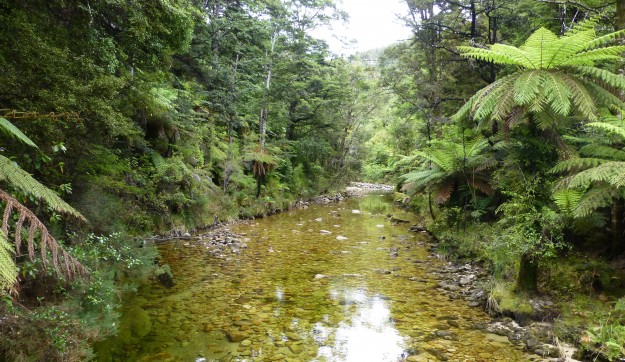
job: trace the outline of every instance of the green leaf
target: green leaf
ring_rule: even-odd
[[[7,119],[0,117],[0,130],[7,135],[14,138],[31,147],[38,148],[36,144],[16,127],[10,122]]]

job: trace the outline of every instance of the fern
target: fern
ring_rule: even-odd
[[[611,147],[603,145],[594,144],[590,144],[581,148],[579,151],[580,155],[591,157],[610,160],[621,161],[625,161],[625,151]]]
[[[39,242],[39,251],[45,269],[47,263],[51,261],[54,269],[58,275],[65,275],[70,278],[77,274],[87,273],[85,268],[61,246],[49,232],[43,223],[35,216],[33,212],[5,192],[0,189],[0,199],[5,205],[2,220],[1,233],[8,236],[11,229],[11,217],[15,212],[18,220],[14,225],[14,251],[17,256],[22,255],[22,238],[25,225],[28,225],[27,233],[28,233],[26,246],[28,257],[31,261],[35,259],[36,241],[38,235]]]
[[[46,203],[52,209],[59,212],[71,215],[82,220],[86,219],[76,210],[59,197],[56,193],[43,185],[36,180],[29,174],[20,168],[8,158],[0,155],[0,182],[6,182],[22,192]]]
[[[27,145],[32,147],[37,148],[36,144],[31,140],[16,127],[10,122],[7,119],[0,117],[0,130],[7,135],[18,140]]]
[[[564,172],[584,170],[589,168],[596,167],[607,161],[600,158],[572,158],[560,162],[549,171],[555,173],[560,173]]]
[[[564,189],[555,191],[553,196],[556,206],[563,212],[567,214],[571,214],[578,205],[584,193],[582,191],[570,189]]]
[[[585,217],[589,215],[593,212],[599,208],[611,206],[613,202],[613,197],[612,190],[607,187],[594,187],[585,193],[581,198],[578,204],[573,210],[573,215],[578,218]]]
[[[10,291],[16,283],[18,275],[16,266],[15,265],[13,257],[13,252],[12,247],[7,238],[4,232],[0,231],[0,293],[4,291]]]
[[[498,64],[515,66],[520,68],[511,74],[492,83],[476,93],[451,119],[458,120],[471,116],[479,121],[479,127],[486,127],[491,121],[510,120],[506,125],[512,127],[522,119],[515,110],[522,106],[527,112],[535,114],[552,112],[556,117],[551,120],[543,117],[543,127],[551,126],[560,119],[574,115],[578,115],[589,121],[598,121],[598,111],[603,105],[618,111],[625,110],[620,92],[625,91],[625,77],[595,66],[596,62],[603,61],[620,60],[625,49],[623,45],[610,45],[625,34],[622,30],[598,38],[593,28],[596,24],[595,18],[582,23],[560,37],[545,28],[540,28],[531,35],[522,46],[516,48],[508,45],[496,44],[487,49],[463,46],[457,48],[462,56]]]

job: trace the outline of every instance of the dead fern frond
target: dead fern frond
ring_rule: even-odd
[[[43,264],[44,270],[50,262],[58,276],[64,276],[71,280],[77,274],[88,274],[87,269],[83,266],[60,245],[50,233],[46,227],[35,214],[17,200],[5,192],[0,189],[0,201],[5,203],[1,227],[2,233],[8,237],[12,230],[14,235],[14,252],[16,256],[22,256],[22,235],[24,223],[29,225],[26,250],[30,261],[35,260],[35,255],[37,239],[39,240],[39,249]],[[13,213],[17,213],[18,219],[11,231],[11,217]],[[63,264],[63,268],[59,267]]]

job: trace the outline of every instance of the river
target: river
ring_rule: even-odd
[[[479,308],[470,308],[464,300],[452,300],[436,288],[437,279],[429,273],[444,262],[432,257],[424,245],[424,235],[408,231],[409,224],[392,224],[387,214],[413,222],[414,216],[394,207],[388,196],[374,194],[361,198],[353,198],[338,204],[320,205],[234,225],[229,228],[246,242],[247,248],[216,253],[198,241],[172,241],[159,246],[163,261],[170,265],[175,278],[175,286],[168,289],[156,282],[143,286],[135,296],[126,302],[118,336],[97,346],[99,361],[352,361],[356,362],[411,361],[528,361],[538,357],[525,354],[506,339],[475,328],[477,324],[489,322],[489,317]]]

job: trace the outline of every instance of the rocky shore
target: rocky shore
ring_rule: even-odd
[[[537,297],[528,301],[532,308],[532,315],[506,315],[501,312],[497,303],[482,287],[487,282],[488,276],[487,272],[479,266],[469,263],[458,261],[449,261],[443,265],[430,269],[428,273],[429,277],[438,281],[436,288],[451,299],[466,303],[469,307],[481,308],[494,317],[490,323],[473,325],[475,329],[479,329],[500,337],[506,338],[512,343],[525,350],[536,354],[536,361],[574,362],[578,361],[572,357],[575,351],[573,347],[560,343],[554,333],[553,318],[557,313],[553,304],[548,298],[541,298]],[[435,252],[435,241],[430,235],[429,240],[430,257],[439,259],[443,257]],[[417,226],[412,226],[410,231],[426,233],[425,228]]]

